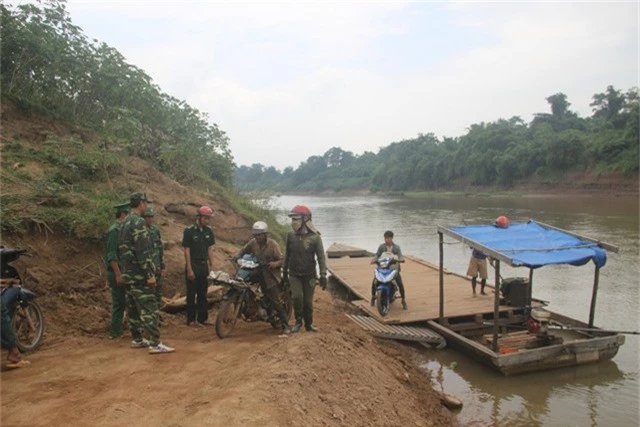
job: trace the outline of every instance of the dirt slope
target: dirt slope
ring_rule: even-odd
[[[303,332],[287,337],[280,336],[266,323],[239,323],[230,339],[218,340],[212,328],[194,329],[181,324],[161,328],[163,340],[177,348],[175,353],[167,355],[150,355],[143,350],[129,348],[129,339],[113,341],[103,337],[72,336],[56,338],[30,356],[31,366],[22,369],[2,372],[2,426],[49,426],[53,425],[102,426],[134,425],[139,426],[198,426],[202,425],[243,426],[452,426],[452,415],[441,406],[426,373],[410,362],[415,355],[412,349],[372,338],[344,317],[345,303],[332,299],[328,293],[320,292],[316,298],[317,323],[322,330],[316,334]]]

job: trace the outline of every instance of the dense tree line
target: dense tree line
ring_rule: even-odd
[[[558,180],[568,171],[587,170],[595,172],[620,171],[626,174],[639,174],[639,119],[640,115],[638,89],[633,88],[624,93],[609,85],[604,92],[595,94],[590,105],[593,112],[592,117],[582,118],[569,109],[570,104],[565,94],[557,93],[546,98],[551,108],[551,113],[537,113],[529,124],[518,117],[471,125],[467,133],[461,137],[439,139],[433,134],[420,134],[417,138],[390,143],[376,154],[369,152],[357,155],[337,147],[331,148],[322,156],[311,156],[294,169],[290,167],[281,172],[274,168],[257,164],[239,167],[236,171],[236,184],[240,190],[311,191],[362,189],[391,191],[430,190],[448,187],[455,183],[507,187],[529,179]]]
[[[78,26],[73,25],[63,0],[15,5],[0,4],[2,45],[0,63],[2,94],[3,100],[11,100],[24,109],[34,108],[70,123],[97,131],[102,137],[106,147],[117,145],[126,148],[129,153],[149,160],[166,173],[184,183],[192,183],[199,177],[208,177],[226,186],[232,185],[235,164],[228,146],[228,137],[214,124],[210,124],[206,115],[182,101],[163,93],[144,71],[128,63],[117,50],[95,40],[89,40]]]

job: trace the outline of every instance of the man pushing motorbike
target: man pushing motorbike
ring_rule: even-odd
[[[262,221],[258,221],[253,224],[252,229],[253,238],[233,257],[234,262],[241,258],[244,254],[252,254],[256,256],[260,262],[266,264],[265,268],[261,268],[261,279],[260,281],[263,293],[268,299],[270,304],[278,315],[282,326],[282,330],[284,334],[288,334],[292,331],[289,326],[287,316],[280,301],[277,287],[281,280],[281,270],[284,260],[280,247],[276,241],[268,237],[268,225]]]

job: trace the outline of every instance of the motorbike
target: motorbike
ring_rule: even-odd
[[[37,296],[34,292],[23,286],[23,281],[17,269],[9,264],[15,261],[22,255],[28,255],[26,249],[17,249],[0,246],[0,282],[1,286],[0,295],[10,314],[17,341],[17,347],[22,352],[34,351],[41,343],[44,334],[45,324],[42,310],[35,300]]]
[[[274,329],[279,329],[281,324],[276,311],[262,291],[260,282],[263,268],[267,266],[259,262],[258,258],[251,254],[246,254],[241,258],[237,260],[238,268],[235,276],[226,281],[213,280],[219,284],[223,284],[226,288],[223,297],[216,319],[215,328],[217,336],[222,339],[229,336],[234,328],[238,319],[241,318],[248,322],[265,321],[271,324]],[[279,288],[279,298],[288,320],[291,316],[293,307],[290,291]]]
[[[397,298],[396,294],[398,291],[397,280],[398,270],[395,265],[397,261],[392,253],[385,252],[374,262],[377,266],[374,272],[373,286],[376,290],[375,295],[375,301],[376,307],[380,315],[384,317],[388,314],[392,302]]]

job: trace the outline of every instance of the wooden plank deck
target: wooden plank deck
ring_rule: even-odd
[[[406,262],[401,265],[401,271],[407,298],[408,310],[403,310],[399,300],[393,303],[387,316],[381,318],[376,308],[370,306],[371,292],[371,286],[375,265],[370,264],[371,257],[344,257],[338,258],[329,257],[327,261],[329,270],[334,277],[362,299],[351,302],[381,322],[388,324],[399,324],[439,319],[439,271],[438,266],[412,256],[405,256]],[[477,288],[478,292],[477,296],[473,296],[471,288],[470,280],[445,270],[444,281],[445,292],[444,299],[444,318],[463,316],[480,316],[484,314],[493,314],[494,302],[493,288],[486,287],[487,295],[479,295],[479,283]],[[506,312],[513,311],[514,307],[500,305],[500,312]]]

